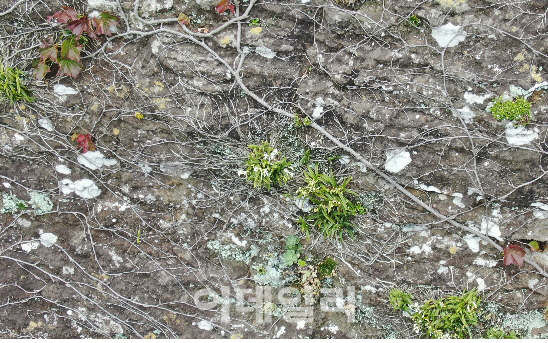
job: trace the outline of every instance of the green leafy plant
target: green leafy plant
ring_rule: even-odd
[[[318,266],[318,276],[321,278],[330,277],[334,275],[337,264],[335,260],[329,257],[327,257],[324,262],[320,263]]]
[[[508,333],[498,327],[493,327],[488,329],[485,333],[485,338],[488,339],[518,339],[518,338],[517,334],[513,331],[511,331]]]
[[[304,172],[304,181],[308,184],[298,189],[296,195],[308,199],[314,206],[310,214],[300,217],[297,222],[308,235],[311,227],[316,229],[323,233],[326,238],[337,237],[342,240],[345,232],[353,238],[354,231],[350,222],[352,216],[365,213],[366,209],[360,204],[354,202],[346,197],[349,195],[357,196],[358,194],[346,188],[351,181],[351,177],[337,181],[332,173],[328,174],[320,173],[316,164],[315,169],[308,167],[308,171]]]
[[[426,301],[421,307],[416,310],[412,308],[412,298],[410,294],[405,293],[398,289],[395,289],[390,292],[389,300],[395,310],[402,310],[409,313],[414,321],[418,330],[427,336],[427,338],[472,338],[472,333],[471,329],[478,324],[478,316],[481,310],[480,309],[481,298],[475,289],[465,292],[460,296],[451,296],[436,300],[431,299]]]
[[[290,266],[301,261],[299,258],[301,254],[302,250],[302,246],[300,243],[300,238],[294,235],[292,235],[287,238],[286,243],[286,252],[282,256],[283,261],[286,265]]]
[[[401,310],[407,312],[411,314],[412,297],[410,294],[404,292],[399,289],[393,289],[390,291],[389,298],[390,304],[392,305],[394,310]]]
[[[258,18],[251,18],[249,22],[249,26],[256,26],[260,25],[261,20]]]
[[[291,177],[291,173],[289,168],[292,164],[284,158],[280,158],[278,150],[271,147],[269,143],[264,142],[260,145],[249,145],[248,148],[252,150],[247,159],[246,164],[247,167],[244,173],[249,181],[253,182],[255,188],[265,187],[268,191],[273,186],[280,186],[286,183]]]
[[[0,99],[4,99],[8,100],[12,103],[22,100],[29,102],[34,101],[34,98],[30,96],[30,92],[27,87],[23,83],[23,81],[25,74],[24,72],[16,68],[9,67],[4,65],[2,60],[0,57]]]
[[[495,119],[500,120],[506,120],[513,121],[517,125],[525,125],[529,123],[531,114],[531,104],[526,99],[517,97],[515,100],[502,101],[502,97],[497,97],[494,102],[494,104],[490,109],[492,114]]]
[[[67,30],[63,31],[64,40],[56,42],[51,38],[45,41],[39,46],[40,56],[40,60],[36,62],[35,69],[33,72],[34,77],[39,80],[44,79],[52,64],[58,64],[58,76],[68,75],[74,78],[78,75],[83,68],[81,61],[81,52],[90,39],[98,39],[100,35],[111,36],[116,30],[118,23],[118,18],[107,12],[101,12],[98,17],[89,18],[84,15],[79,15],[74,8],[64,6],[62,11],[54,13],[52,16],[48,16],[48,22],[55,20],[59,23],[66,24]]]

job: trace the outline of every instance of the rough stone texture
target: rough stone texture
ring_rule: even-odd
[[[257,26],[243,19],[239,35],[236,23],[210,37],[190,39],[175,19],[181,11],[191,18],[190,31],[212,31],[233,17],[229,10],[221,16],[213,10],[218,1],[139,1],[139,14],[149,20],[170,19],[161,23],[142,22],[133,14],[134,2],[122,1],[123,17],[114,1],[65,2],[49,0],[30,6],[27,0],[0,17],[4,62],[30,72],[39,51],[27,48],[59,33],[59,26],[44,27],[44,18],[67,4],[82,12],[109,10],[120,16],[119,36],[88,44],[83,55],[84,70],[76,79],[48,75],[47,82],[27,81],[37,99],[33,104],[0,103],[0,192],[29,203],[32,190],[47,195],[53,203],[52,211],[41,215],[33,207],[0,213],[0,265],[1,337],[96,338],[300,338],[419,338],[410,319],[392,310],[387,299],[391,289],[397,287],[412,293],[418,301],[459,293],[466,288],[479,287],[490,316],[482,317],[482,327],[534,323],[515,327],[521,334],[547,337],[548,328],[540,316],[548,293],[547,279],[531,266],[504,266],[499,249],[435,216],[311,127],[295,128],[292,118],[286,118],[257,100],[302,117],[307,115],[433,209],[471,229],[487,234],[501,247],[538,240],[542,251],[526,254],[546,271],[548,212],[546,86],[548,45],[545,16],[548,4],[535,0],[520,1],[438,0],[419,3],[402,0],[374,1],[274,1],[254,5],[249,17],[261,19]],[[310,148],[312,162],[352,180],[350,186],[371,211],[354,219],[356,239],[328,240],[315,231],[306,236],[294,222],[303,213],[289,197],[303,182],[298,175],[283,188],[268,192],[256,189],[237,173],[244,168],[248,145],[268,141],[297,166]],[[307,266],[316,266],[330,256],[338,263],[335,276],[321,280],[322,287],[339,287],[356,322],[348,322],[344,311],[322,312],[318,298],[310,321],[290,321],[280,315],[290,308],[274,294],[257,313],[239,305],[257,294],[240,294],[237,289],[254,289],[257,275],[267,282],[301,288],[303,270],[282,265],[286,237],[299,234]],[[509,123],[496,121],[488,110],[494,97],[513,94],[521,87],[532,104],[532,121],[525,128],[533,139],[520,145],[508,139]],[[118,162],[92,170],[77,161],[82,152],[70,138],[75,133],[92,133],[99,153]],[[60,191],[59,180],[92,180],[102,192],[89,200]],[[442,48],[432,35],[432,29],[450,23],[463,29],[467,36],[455,46]],[[406,151],[406,165],[385,167],[393,151]],[[55,94],[57,84],[75,89],[77,94]],[[58,238],[50,247],[39,242],[46,233]],[[349,302],[348,285],[356,290],[355,309]],[[407,19],[415,14],[423,25],[415,28]],[[207,244],[217,240],[224,250],[212,250]],[[0,0],[0,14],[14,3]],[[235,82],[236,72],[253,97]],[[57,165],[69,167],[71,174],[59,174]],[[53,129],[39,125],[48,118]],[[272,323],[257,320],[271,314]],[[211,301],[222,303],[211,310]]]

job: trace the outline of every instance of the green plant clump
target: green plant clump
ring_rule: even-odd
[[[407,312],[411,315],[412,296],[409,294],[404,292],[399,289],[393,289],[390,291],[389,298],[390,304],[392,305],[394,310],[401,310]]]
[[[422,26],[423,22],[422,21],[419,17],[415,15],[411,15],[408,19],[409,23],[414,26],[417,27],[418,27]]]
[[[518,97],[514,100],[503,101],[501,96],[495,99],[494,104],[491,109],[491,112],[496,120],[507,120],[516,122],[519,125],[525,125],[530,122],[531,110],[531,104],[526,99]]]
[[[492,327],[487,330],[485,334],[485,338],[488,339],[518,339],[517,334],[513,331],[512,331],[508,333],[504,332],[505,331],[500,328],[496,327]]]
[[[352,195],[356,196],[358,194],[346,188],[351,181],[351,177],[337,181],[332,173],[329,174],[319,173],[317,164],[314,170],[309,166],[308,171],[304,172],[304,179],[307,185],[297,190],[297,195],[307,199],[314,205],[311,214],[299,218],[298,223],[308,236],[311,227],[315,228],[321,232],[328,238],[337,237],[342,240],[344,232],[353,237],[354,231],[350,222],[351,217],[358,214],[363,214],[367,211],[361,204],[352,202],[346,195]]]
[[[260,145],[249,145],[248,148],[252,150],[246,162],[247,167],[245,173],[248,180],[253,182],[255,188],[265,187],[268,191],[273,186],[280,186],[286,183],[292,176],[289,168],[292,162],[288,162],[285,157],[280,159],[278,150],[271,147],[269,143],[264,142]]]
[[[30,96],[30,92],[26,86],[22,83],[25,73],[19,69],[5,66],[0,58],[0,99],[7,99],[12,103],[23,100],[24,101],[30,102],[34,101],[34,98]]]
[[[327,257],[326,260],[318,265],[318,276],[321,278],[330,277],[334,275],[335,269],[337,264],[336,261],[329,257]]]

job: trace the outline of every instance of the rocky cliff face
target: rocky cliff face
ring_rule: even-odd
[[[163,0],[105,1],[69,2],[79,14],[107,11],[120,18],[116,35],[86,44],[82,54],[83,71],[75,79],[47,74],[45,82],[26,82],[37,99],[31,103],[2,101],[0,134],[2,193],[0,267],[3,337],[70,337],[293,338],[304,337],[391,338],[416,336],[412,321],[391,310],[387,293],[399,286],[423,301],[476,287],[484,298],[483,328],[495,325],[533,337],[547,336],[542,312],[546,306],[548,191],[546,185],[547,81],[546,2],[530,0],[515,2],[461,0],[411,1],[349,1],[345,0],[235,1],[235,12],[216,13],[217,1]],[[316,164],[340,178],[352,176],[349,186],[369,212],[352,218],[355,236],[339,242],[312,230],[307,239],[296,222],[305,207],[291,197],[303,183],[302,169]],[[31,72],[33,60],[39,59],[38,45],[48,37],[60,38],[62,26],[45,21],[66,2],[24,0],[16,2],[0,1],[3,63]],[[242,176],[250,145],[267,141],[294,165],[293,178],[281,188],[257,189]],[[523,97],[532,105],[529,124],[494,119],[491,108],[497,97],[507,100]],[[289,235],[301,235],[301,257],[307,266],[287,265],[282,261]],[[511,243],[524,247],[528,264],[503,266],[502,249]],[[98,150],[83,154],[70,136],[90,133]],[[288,286],[296,300],[303,290],[316,289],[315,301],[291,301],[277,290]],[[327,256],[337,261],[336,273],[325,278],[314,274]],[[339,289],[329,308],[323,305],[319,287]],[[296,305],[313,311],[289,318]],[[184,27],[176,20],[183,12],[191,21]],[[295,117],[312,121],[312,125],[296,125]],[[538,241],[539,251],[529,251],[530,241]]]

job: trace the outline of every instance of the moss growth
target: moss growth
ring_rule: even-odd
[[[518,97],[514,100],[503,101],[501,96],[495,99],[494,104],[491,108],[491,112],[494,118],[498,120],[508,120],[513,122],[518,125],[525,125],[530,122],[531,110],[531,104],[526,99]]]

